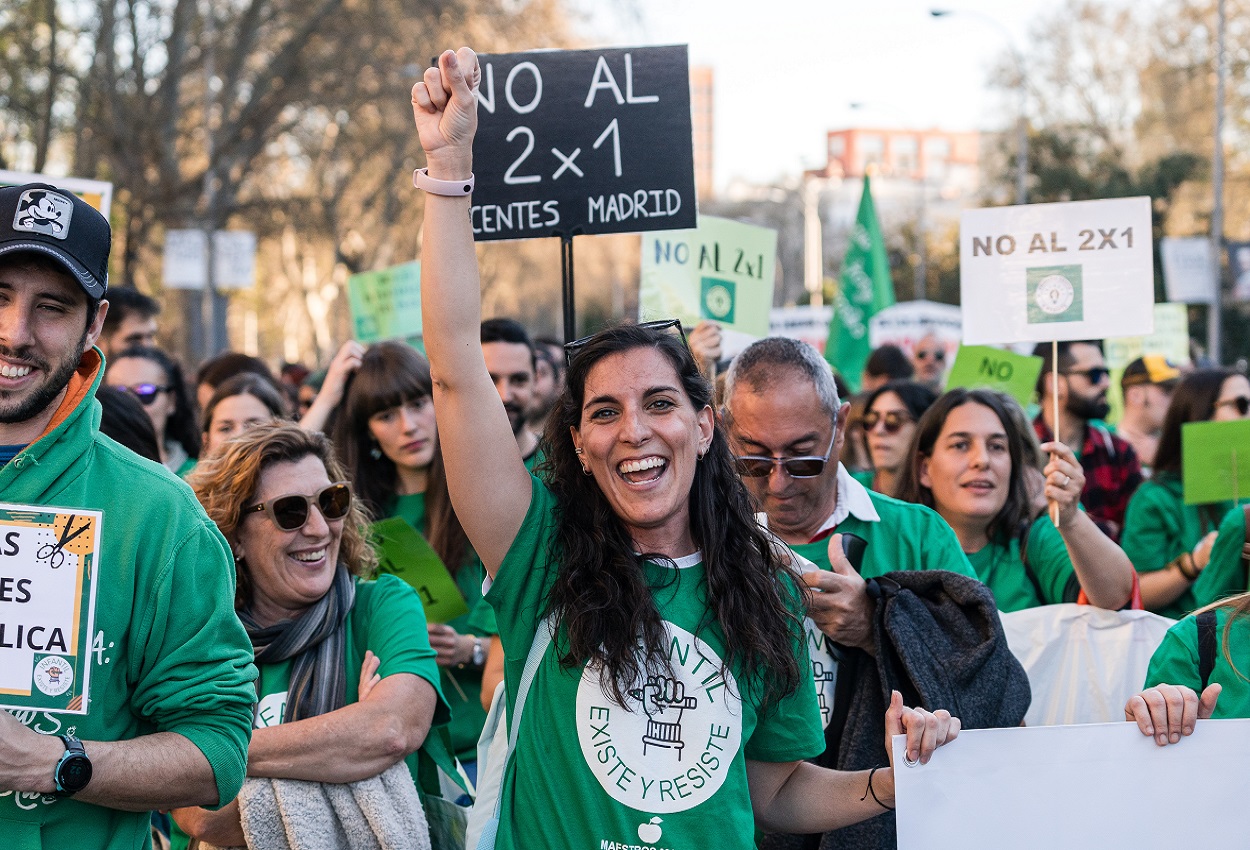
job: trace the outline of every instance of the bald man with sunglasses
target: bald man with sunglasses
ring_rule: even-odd
[[[802,578],[813,590],[805,625],[827,743],[826,765],[845,769],[884,754],[878,739],[868,745],[853,713],[881,690],[873,658],[881,651],[892,659],[898,658],[899,646],[879,647],[874,626],[875,606],[865,581],[900,571],[949,571],[955,584],[978,581],[953,531],[935,511],[870,491],[853,479],[839,460],[850,406],[840,402],[829,363],[806,342],[773,336],[752,344],[734,359],[726,376],[724,418],[742,479],[766,518],[770,530],[811,565]],[[865,832],[843,830],[825,837],[830,846],[894,847],[893,818],[875,818]],[[866,541],[858,571],[842,551],[843,534],[852,534]],[[927,632],[934,625],[918,619],[913,626],[931,648],[947,644],[945,637]],[[767,836],[765,850],[807,847],[784,836]],[[1004,725],[1018,723],[1028,705],[1026,700],[1017,717],[1009,711]],[[939,665],[954,670],[962,660],[941,657]],[[939,657],[942,650],[926,649],[926,658]],[[985,606],[995,619],[992,599]],[[931,693],[910,682],[903,686]]]

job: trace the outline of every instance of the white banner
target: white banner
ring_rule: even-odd
[[[1164,281],[1169,301],[1188,304],[1209,304],[1213,302],[1217,272],[1216,264],[1210,240],[1204,237],[1171,238],[1166,236],[1160,240],[1160,251]]]
[[[938,750],[927,765],[905,766],[902,751],[904,735],[895,738],[898,850],[1058,850],[1062,848],[1098,848],[1102,850],[1174,850],[1179,847],[1228,848],[1245,846],[1245,801],[1250,720],[1200,720],[1193,735],[1174,745],[1160,747],[1130,722],[1082,725],[964,731],[953,743]]]
[[[1153,327],[1153,277],[1152,236],[1149,198],[1141,197],[966,210],[962,213],[960,241],[963,343],[985,344],[1087,339],[1150,334]]]

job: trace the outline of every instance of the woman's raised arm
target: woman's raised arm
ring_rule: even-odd
[[[507,551],[529,508],[531,485],[506,414],[487,371],[480,347],[480,280],[469,216],[469,195],[450,196],[427,192],[423,235],[421,292],[424,342],[431,365],[438,430],[452,503],[471,543],[492,577]],[[445,51],[412,90],[413,115],[428,166],[428,176],[437,180],[466,182],[472,174],[472,144],[477,122],[475,91],[481,75],[476,56],[468,47]]]

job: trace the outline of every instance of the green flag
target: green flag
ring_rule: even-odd
[[[872,316],[895,303],[893,286],[885,247],[870,191],[869,177],[865,174],[861,200],[855,225],[844,261],[834,302],[825,357],[843,377],[854,393],[859,390],[861,374],[870,352],[868,325]]]

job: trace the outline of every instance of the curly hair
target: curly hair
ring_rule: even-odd
[[[223,444],[217,452],[200,461],[187,479],[208,515],[233,547],[237,542],[236,532],[242,517],[242,509],[253,501],[265,470],[277,463],[296,462],[313,455],[322,462],[331,481],[347,481],[346,472],[337,459],[330,441],[323,434],[304,430],[289,422],[273,421],[257,425]],[[354,576],[371,576],[377,569],[376,555],[365,536],[366,516],[355,498],[344,520],[339,559]],[[252,603],[252,584],[244,560],[236,559],[236,609],[246,609]]]
[[[940,396],[920,418],[908,454],[909,462],[899,489],[898,498],[936,509],[932,490],[919,482],[921,461],[932,456],[936,442],[951,412],[964,404],[976,403],[990,409],[1001,423],[1006,434],[1011,467],[1007,498],[1003,506],[987,525],[987,536],[991,539],[1003,536],[1023,536],[1034,518],[1026,472],[1027,466],[1035,462],[1037,457],[1036,441],[1017,402],[1002,392],[986,389],[955,388]]]
[[[432,385],[429,362],[424,356],[407,344],[390,341],[375,344],[367,349],[344,392],[344,400],[333,430],[334,442],[366,511],[373,517],[383,517],[397,492],[398,475],[395,463],[383,454],[375,458],[372,451],[378,446],[369,429],[369,419],[379,412],[432,397]],[[435,435],[435,453],[427,474],[425,497],[429,543],[453,575],[467,561],[470,550],[467,537],[451,504],[441,448]]]
[[[569,642],[560,664],[573,669],[588,662],[599,667],[603,689],[623,705],[629,689],[644,678],[668,668],[665,630],[643,569],[644,561],[672,561],[658,553],[636,553],[632,538],[591,475],[584,475],[575,451],[571,431],[580,428],[586,381],[595,365],[610,355],[648,348],[659,351],[671,365],[695,411],[711,405],[712,391],[683,342],[671,334],[634,325],[621,325],[601,331],[579,348],[568,368],[566,388],[548,424],[544,440],[546,459],[538,470],[557,499],[556,531],[549,556],[557,571],[546,612],[566,627]],[[692,539],[702,552],[707,587],[706,608],[700,627],[717,626],[725,640],[724,670],[748,670],[759,678],[760,688],[751,695],[764,703],[793,690],[801,679],[794,645],[802,623],[792,604],[804,591],[775,542],[757,525],[747,491],[738,478],[722,425],[716,422],[709,450],[696,464],[693,484],[688,497]]]

